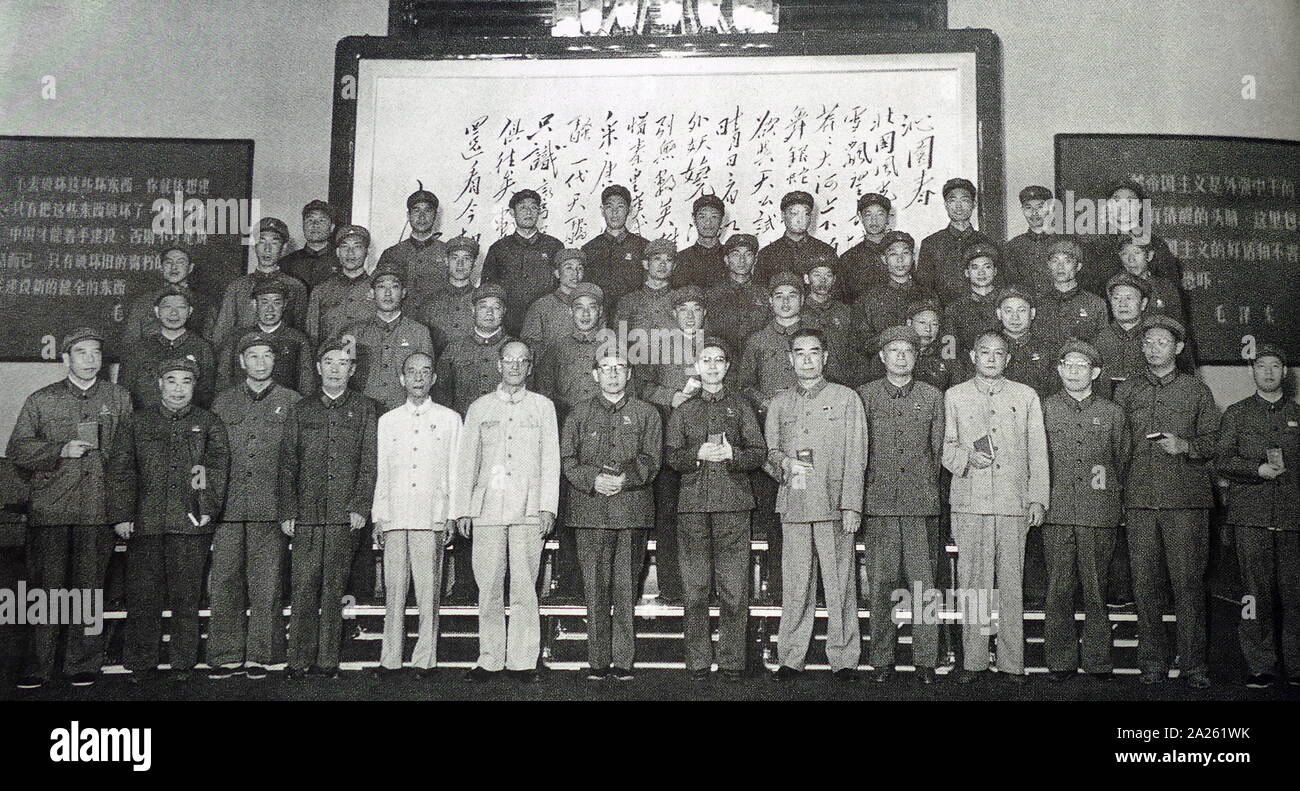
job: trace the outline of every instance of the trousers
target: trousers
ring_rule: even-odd
[[[638,585],[644,560],[645,529],[615,529],[582,527],[575,530],[585,592],[588,624],[588,645],[589,665],[592,669],[601,670],[613,667],[631,669],[635,654],[634,619]]]
[[[412,666],[421,669],[436,667],[445,533],[440,531],[426,530],[389,530],[384,533],[383,556],[383,575],[386,606],[380,665],[387,669],[399,669],[402,665],[405,634],[405,611],[410,585],[413,580],[419,613],[416,644],[412,656]]]
[[[219,524],[213,536],[211,570],[209,577],[209,598],[211,613],[208,627],[207,658],[209,666],[249,663],[265,665],[283,662],[285,651],[285,632],[281,601],[281,584],[287,539],[276,522],[233,522]]]
[[[1078,669],[1080,652],[1075,617],[1075,595],[1077,589],[1082,588],[1085,617],[1082,647],[1082,663],[1084,671],[1090,673],[1110,672],[1113,668],[1111,657],[1112,639],[1106,604],[1109,572],[1117,540],[1116,529],[1085,526],[1047,524],[1042,529],[1047,575],[1047,591],[1045,599],[1044,642],[1048,670],[1073,672]]]
[[[1174,509],[1162,510],[1133,508],[1127,511],[1128,538],[1139,633],[1138,662],[1143,671],[1163,671],[1169,667],[1169,635],[1163,619],[1166,584],[1172,591],[1176,622],[1178,664],[1181,674],[1207,671],[1206,596],[1205,578],[1208,559],[1208,511],[1204,509]]]
[[[1246,617],[1244,608],[1238,631],[1242,649],[1250,674],[1277,673],[1278,650],[1275,617],[1281,616],[1281,655],[1287,676],[1300,675],[1300,531],[1277,531],[1259,527],[1235,526],[1234,531],[1244,594],[1252,597],[1255,607],[1251,617]]]
[[[128,612],[124,642],[124,665],[135,672],[156,669],[160,659],[163,608],[171,609],[169,628],[169,659],[172,670],[191,671],[197,663],[200,635],[199,605],[201,600],[205,569],[212,540],[212,535],[164,534],[132,537],[128,545],[127,602]]]
[[[510,670],[531,670],[536,668],[540,651],[540,619],[538,606],[537,583],[544,540],[537,525],[475,525],[472,557],[479,602],[479,653],[477,665],[489,671]],[[509,574],[509,625],[506,620],[505,596],[507,567]]]
[[[870,664],[877,669],[893,666],[895,662],[896,624],[892,614],[893,594],[901,581],[907,590],[912,591],[919,587],[923,591],[935,590],[936,581],[935,564],[930,545],[930,522],[937,522],[938,517],[912,516],[867,516],[865,536],[869,563],[868,577],[871,585]],[[934,669],[938,660],[938,620],[926,617],[925,602],[913,600],[911,604],[913,662],[917,667]]]
[[[709,611],[711,591],[716,587],[719,609],[717,660],[720,670],[744,671],[746,662],[746,640],[749,601],[750,512],[679,513],[677,528],[685,608],[684,638],[687,670],[710,670],[714,657]]]
[[[1015,674],[1023,674],[1023,622],[1022,585],[1025,545],[1028,529],[1026,517],[952,513],[952,527],[958,550],[957,574],[958,596],[962,620],[963,668],[972,671],[988,670],[989,664],[989,637],[997,634],[997,666],[1000,671]]]
[[[291,561],[292,577],[288,667],[301,672],[314,665],[330,671],[338,668],[341,643],[342,615],[342,599],[354,552],[354,538],[348,524],[331,524],[327,525],[297,525],[292,543]]]
[[[104,525],[43,525],[30,527],[26,535],[26,562],[29,588],[54,589],[58,588],[101,589],[105,587],[108,566],[116,540],[111,527]],[[86,635],[84,625],[67,625],[63,671],[69,676],[84,672],[98,673],[103,665],[104,642],[102,628],[97,635]],[[56,655],[61,626],[54,624],[39,624],[30,626],[27,650],[24,660],[24,675],[49,679],[54,676]]]
[[[827,618],[826,653],[832,671],[858,668],[861,648],[857,606],[855,537],[843,532],[841,520],[809,523],[782,522],[784,549],[782,560],[783,589],[781,617],[778,632],[779,663],[797,670],[804,668],[815,620],[816,588],[819,568],[826,599]]]

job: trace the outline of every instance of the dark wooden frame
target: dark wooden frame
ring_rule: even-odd
[[[976,62],[976,137],[978,174],[972,174],[981,194],[978,203],[979,229],[997,240],[1006,236],[1001,44],[991,30],[967,29],[940,32],[864,34],[856,32],[814,32],[719,36],[630,37],[608,38],[499,37],[451,37],[408,39],[363,36],[342,38],[336,47],[329,187],[330,200],[344,217],[351,217],[359,61],[365,59],[453,60],[487,58],[505,60],[590,59],[659,56],[669,52],[681,57],[736,57],[941,53],[974,53]]]

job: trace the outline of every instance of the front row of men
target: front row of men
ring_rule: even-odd
[[[598,392],[572,406],[559,428],[553,401],[526,389],[534,359],[527,343],[513,339],[498,347],[499,385],[470,404],[465,418],[429,399],[437,370],[431,354],[417,350],[400,363],[405,402],[380,416],[375,401],[347,388],[356,363],[348,338],[323,344],[316,357],[322,392],[306,398],[272,380],[277,346],[256,332],[237,343],[244,381],[218,394],[212,413],[192,404],[200,367],[188,356],[165,361],[156,368],[159,404],[133,413],[125,389],[100,379],[102,337],[88,328],[63,339],[68,378],[33,393],[20,413],[7,453],[32,479],[28,551],[30,586],[101,588],[115,531],[129,546],[125,666],[138,681],[159,667],[163,605],[172,609],[169,655],[175,678],[186,678],[198,661],[203,571],[212,547],[208,660],[213,677],[266,677],[266,666],[284,660],[279,584],[289,538],[292,587],[287,662],[289,675],[338,674],[343,594],[360,529],[372,518],[383,553],[387,603],[380,672],[401,667],[406,589],[413,578],[421,618],[412,663],[424,673],[435,669],[443,548],[473,534],[472,565],[480,590],[480,655],[468,678],[481,681],[504,669],[523,681],[536,679],[540,640],[536,587],[544,539],[557,521],[561,473],[569,487],[564,521],[573,530],[586,595],[590,678],[633,677],[633,619],[647,530],[655,525],[654,481],[662,458],[680,477],[677,506],[688,671],[705,680],[715,659],[724,679],[745,673],[752,471],[762,468],[779,486],[775,500],[784,540],[778,680],[801,673],[811,639],[819,578],[828,611],[826,652],[836,679],[854,680],[859,661],[855,536],[864,521],[871,572],[873,680],[893,674],[894,621],[911,620],[918,679],[932,684],[937,660],[936,528],[941,512],[940,467],[947,469],[963,637],[962,684],[989,669],[989,636],[997,634],[997,668],[1015,682],[1025,680],[1020,586],[1027,531],[1042,525],[1048,563],[1045,650],[1052,681],[1065,681],[1080,668],[1073,599],[1080,583],[1086,610],[1081,669],[1103,680],[1111,676],[1110,637],[1104,602],[1117,526],[1126,521],[1137,604],[1142,682],[1163,681],[1171,653],[1163,617],[1166,574],[1173,594],[1180,675],[1194,688],[1208,687],[1204,585],[1214,471],[1230,480],[1227,509],[1252,610],[1239,629],[1252,687],[1270,685],[1281,666],[1290,684],[1300,683],[1300,491],[1293,461],[1300,452],[1300,409],[1282,393],[1288,363],[1281,349],[1262,345],[1252,366],[1257,394],[1232,406],[1222,420],[1205,384],[1174,366],[1185,336],[1177,320],[1155,315],[1142,324],[1146,371],[1119,384],[1111,402],[1092,391],[1104,361],[1091,344],[1069,340],[1056,357],[1062,389],[1045,399],[1003,374],[1014,353],[1001,333],[983,332],[972,343],[973,377],[943,392],[913,376],[921,341],[910,327],[889,327],[877,340],[884,376],[853,391],[822,376],[830,355],[821,330],[799,329],[790,336],[788,358],[797,381],[769,400],[762,431],[752,404],[728,384],[732,350],[717,337],[701,342],[692,392],[672,404],[665,432],[659,409],[631,393],[629,361],[615,353],[598,355],[590,375]],[[34,627],[20,687],[40,687],[54,675],[58,626]],[[73,684],[93,684],[102,661],[102,641],[70,629],[64,668]],[[721,618],[715,658],[709,628],[710,592],[716,586]],[[1273,625],[1281,607],[1281,664]]]

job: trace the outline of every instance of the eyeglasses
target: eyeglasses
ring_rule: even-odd
[[[501,358],[501,363],[506,366],[521,365],[531,363],[531,358]]]
[[[598,370],[604,373],[612,373],[627,370],[627,364],[615,364],[613,365],[604,365],[598,366]]]
[[[1086,371],[1091,369],[1092,364],[1087,362],[1065,362],[1063,361],[1059,363],[1059,367],[1065,369],[1075,371]]]

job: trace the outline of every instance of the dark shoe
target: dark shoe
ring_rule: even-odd
[[[310,677],[324,677],[328,675],[327,671],[323,668],[316,665],[312,665],[307,668],[305,672],[305,676]]]
[[[310,668],[305,669],[301,668],[290,668],[286,668],[285,675],[286,680],[302,680],[306,678],[310,675]]]
[[[1271,687],[1275,681],[1275,677],[1269,673],[1251,674],[1246,680],[1245,684],[1248,688],[1261,689]]]
[[[33,690],[42,688],[46,685],[47,679],[37,676],[27,676],[19,679],[16,683],[16,689]]]
[[[690,679],[695,682],[703,682],[709,680],[710,674],[710,670],[706,669],[702,669],[698,670],[693,670],[689,672]]]
[[[1098,671],[1089,673],[1088,675],[1098,682],[1103,683],[1108,683],[1114,680],[1113,672],[1109,671]]]
[[[1211,682],[1207,672],[1203,671],[1193,671],[1185,676],[1186,685],[1193,689],[1201,690],[1210,688]]]
[[[245,674],[248,679],[253,680],[265,680],[268,676],[268,671],[264,666],[257,664],[248,664],[245,669]]]
[[[869,677],[870,681],[874,683],[885,683],[893,679],[895,672],[894,667],[882,667],[872,671]]]
[[[168,680],[174,683],[184,683],[189,681],[193,671],[185,670],[176,670],[169,675]]]
[[[720,671],[723,681],[730,683],[737,683],[743,680],[744,676],[743,671],[737,670],[724,670],[726,669]]]
[[[523,684],[528,684],[537,683],[540,679],[539,672],[535,669],[525,669],[527,670],[507,671],[515,682]]]
[[[1151,670],[1143,670],[1139,678],[1140,683],[1147,685],[1152,685],[1162,683],[1167,679],[1167,670],[1163,669],[1155,669]]]
[[[1287,682],[1289,686],[1300,686],[1300,674],[1288,676]]]
[[[420,668],[416,670],[416,678],[422,681],[432,680],[439,675],[439,668],[435,667],[429,668]]]
[[[403,668],[386,668],[381,665],[375,667],[370,670],[370,674],[375,678],[381,680],[393,680],[402,675]]]
[[[219,680],[228,679],[244,672],[242,666],[238,664],[226,664],[211,668],[208,674],[208,678],[214,680]]]
[[[86,671],[75,674],[68,679],[71,686],[78,687],[87,687],[92,686],[98,681],[98,674],[93,672]]]
[[[611,668],[611,674],[616,681],[629,681],[633,680],[635,676],[633,671],[631,669],[616,667]]]
[[[604,668],[589,668],[586,678],[593,681],[602,681],[608,678],[610,674],[610,669],[606,667]]]
[[[1006,680],[1013,684],[1020,686],[1028,684],[1030,679],[1029,679],[1028,675],[1022,672],[1023,673],[1002,673],[1006,676]]]
[[[922,685],[932,685],[938,683],[939,678],[933,668],[923,667],[918,667],[916,671],[917,677]]]
[[[1047,675],[1047,680],[1055,684],[1059,684],[1068,681],[1076,675],[1076,671],[1057,670],[1059,671],[1050,671]]]
[[[842,668],[833,672],[833,678],[837,681],[843,683],[855,683],[857,680],[857,671],[852,668]]]
[[[476,683],[483,683],[489,681],[494,677],[495,673],[477,665],[464,674],[464,679]]]
[[[981,680],[988,671],[976,671],[968,670],[963,668],[955,672],[955,682],[962,685],[968,685]]]
[[[772,677],[777,681],[784,682],[789,682],[795,680],[801,675],[802,671],[793,668],[782,664],[777,670],[772,673]]]

